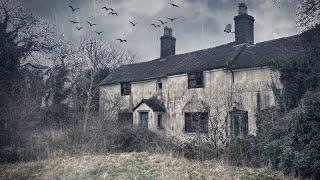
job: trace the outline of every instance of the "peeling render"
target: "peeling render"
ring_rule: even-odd
[[[227,127],[228,117],[228,112],[236,102],[242,110],[248,111],[249,134],[256,135],[257,92],[261,94],[261,109],[265,109],[276,106],[276,101],[271,86],[273,83],[280,87],[279,78],[279,74],[267,68],[253,68],[249,69],[233,70],[233,77],[230,71],[223,69],[219,69],[208,71],[204,71],[204,88],[188,89],[188,74],[183,74],[171,76],[161,79],[163,86],[161,91],[157,90],[157,79],[131,83],[131,96],[120,96],[120,84],[109,85],[100,87],[100,107],[105,111],[110,111],[111,106],[115,101],[119,102],[118,108],[112,110],[123,111],[132,111],[134,107],[144,99],[155,97],[164,103],[166,110],[163,119],[164,130],[160,132],[176,136],[189,136],[184,131],[184,112],[190,112],[209,111],[209,116],[211,120],[216,121],[223,127]],[[139,111],[144,111],[149,112],[149,129],[157,131],[157,112],[154,112],[151,108],[146,105],[142,105],[133,112],[134,125],[137,125],[139,120]]]

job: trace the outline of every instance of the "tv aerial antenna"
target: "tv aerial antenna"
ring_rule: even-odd
[[[232,25],[231,24],[227,24],[225,27],[224,32],[228,34],[232,33],[236,33],[234,32],[232,32]]]

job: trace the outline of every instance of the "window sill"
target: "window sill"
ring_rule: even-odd
[[[196,86],[192,87],[188,87],[188,89],[195,89],[204,88],[204,86]]]
[[[132,94],[121,94],[121,96],[130,96]]]
[[[193,132],[184,131],[184,133],[189,134],[199,134],[197,133],[204,134],[208,134],[208,132],[201,132],[191,131]]]

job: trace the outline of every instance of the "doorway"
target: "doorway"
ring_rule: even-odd
[[[139,118],[140,116],[139,121],[139,127],[144,128],[148,128],[148,112],[139,112]]]

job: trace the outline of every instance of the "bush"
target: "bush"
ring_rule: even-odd
[[[273,160],[273,164],[277,169],[285,172],[286,173],[292,173],[298,176],[320,178],[320,112],[320,91],[308,92],[303,96],[300,107],[298,107],[292,110],[283,118],[278,121],[270,132],[270,136],[267,140],[266,147],[269,157]]]
[[[212,144],[200,141],[196,139],[184,143],[172,137],[163,136],[151,131],[146,129],[127,127],[122,129],[112,137],[113,141],[113,152],[140,152],[145,151],[155,153],[160,152],[172,153],[177,156],[182,156],[188,159],[199,160],[207,160],[216,158],[216,150]]]
[[[176,150],[181,155],[186,158],[190,160],[199,160],[201,161],[214,159],[218,158],[216,149],[214,145],[208,142],[200,142],[202,141],[197,138],[191,141],[182,143]]]
[[[171,151],[171,149],[175,149],[175,144],[165,137],[157,134],[147,129],[139,128],[126,127],[114,134],[113,139],[113,151],[118,152],[140,152],[144,151],[153,152],[160,152]]]
[[[257,138],[253,136],[247,136],[249,137],[233,139],[227,147],[226,150],[226,157],[229,163],[236,166],[246,166],[261,167],[264,163],[262,162],[266,161],[262,159],[262,154],[263,148],[261,143],[257,143],[259,142],[258,138]]]

